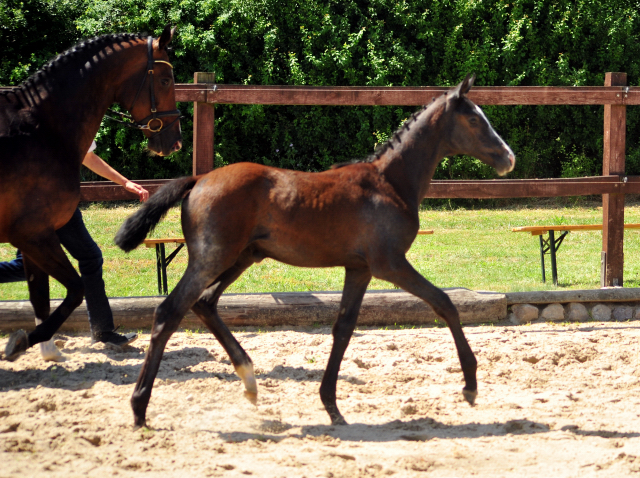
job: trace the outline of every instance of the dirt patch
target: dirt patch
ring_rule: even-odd
[[[148,410],[149,429],[133,431],[129,400],[150,336],[143,335],[131,350],[119,354],[91,344],[88,335],[59,335],[66,363],[44,363],[35,348],[14,363],[0,361],[0,476],[136,476],[145,471],[159,477],[188,476],[332,477],[515,476],[626,476],[640,471],[640,321],[621,323],[538,324],[523,326],[465,326],[466,335],[479,360],[479,394],[476,407],[471,407],[461,398],[462,376],[449,330],[435,327],[397,330],[364,329],[356,331],[343,363],[338,384],[338,405],[350,425],[332,427],[319,399],[318,388],[331,346],[330,328],[246,329],[234,332],[255,362],[260,398],[256,408],[243,398],[243,387],[223,350],[210,334],[177,332],[168,344]]]

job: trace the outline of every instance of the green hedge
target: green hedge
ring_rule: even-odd
[[[219,83],[251,84],[408,86],[417,85],[455,85],[469,72],[477,73],[476,85],[602,86],[605,71],[627,71],[630,85],[637,85],[640,78],[640,13],[631,3],[611,0],[457,0],[370,1],[196,0],[5,0],[0,5],[0,42],[4,47],[0,62],[0,84],[17,84],[41,66],[46,59],[84,37],[113,32],[146,31],[158,35],[166,23],[179,26],[172,55],[178,82],[192,82],[194,71],[214,71]],[[305,107],[221,105],[216,107],[216,165],[248,161],[312,171],[322,170],[334,163],[366,156],[416,108],[394,107]],[[484,108],[496,128],[516,152],[518,163],[511,177],[547,177],[601,175],[603,108],[595,106],[490,106]],[[132,178],[159,178],[191,173],[192,107],[183,104],[185,149],[167,159],[147,157],[141,135],[105,122],[99,134],[99,154]],[[470,158],[445,159],[435,175],[439,178],[494,178],[493,170]],[[640,175],[639,113],[634,107],[628,108],[627,172]]]

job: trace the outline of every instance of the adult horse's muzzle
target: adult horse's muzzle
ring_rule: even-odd
[[[158,134],[155,134],[148,138],[148,149],[159,156],[168,156],[175,152],[179,151],[182,147],[182,138],[180,125],[178,121]]]

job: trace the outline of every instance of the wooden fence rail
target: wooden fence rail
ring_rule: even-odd
[[[625,176],[626,106],[640,105],[640,87],[628,87],[626,73],[606,73],[603,87],[474,87],[468,96],[478,105],[604,105],[603,176],[564,179],[504,180],[474,180],[433,181],[427,198],[498,198],[603,195],[603,219],[602,286],[623,285],[623,265],[624,201],[625,194],[640,194],[640,176]],[[205,173],[213,168],[215,104],[316,105],[346,106],[351,105],[384,105],[417,106],[429,103],[432,98],[445,92],[449,88],[435,87],[346,87],[233,85],[215,84],[214,74],[197,72],[194,76],[194,84],[176,84],[176,101],[194,103],[194,139],[193,174]],[[136,198],[111,182],[84,182],[81,189],[82,201],[103,201]],[[152,193],[168,180],[140,181]]]

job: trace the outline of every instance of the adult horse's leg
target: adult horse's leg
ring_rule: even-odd
[[[245,251],[238,260],[235,265],[223,272],[212,286],[206,289],[192,308],[193,312],[200,318],[205,325],[214,335],[223,347],[229,356],[237,373],[242,380],[245,387],[244,395],[252,404],[257,404],[257,387],[252,360],[222,320],[217,312],[217,303],[223,291],[237,279],[254,261],[250,252]]]
[[[44,322],[49,316],[50,312],[50,293],[48,275],[27,257],[24,257],[24,265],[30,297],[35,314],[35,322],[37,326]],[[63,356],[55,345],[52,338],[45,342],[40,342],[40,349],[43,360],[60,362],[64,360]]]
[[[145,426],[146,418],[146,411],[150,398],[154,380],[157,374],[164,350],[170,337],[177,329],[183,317],[192,306],[210,281],[201,274],[194,270],[193,262],[190,262],[185,273],[169,296],[156,308],[152,329],[150,344],[133,393],[131,399],[131,404],[134,415],[134,428]]]
[[[31,302],[37,318],[43,321],[30,333],[20,330],[13,333],[5,349],[5,358],[10,361],[14,360],[32,346],[36,344],[49,341],[75,308],[81,304],[83,297],[84,289],[81,279],[69,261],[54,233],[47,237],[40,240],[18,245],[23,254]],[[47,275],[51,276],[63,285],[67,291],[66,297],[57,309],[49,316],[49,292]]]
[[[430,305],[438,315],[444,319],[448,325],[454,339],[465,381],[463,392],[464,398],[473,406],[477,393],[477,382],[476,377],[477,361],[465,337],[460,323],[458,311],[446,293],[432,284],[414,269],[404,256],[393,259],[389,259],[376,267],[372,266],[373,276],[388,281],[422,299]]]
[[[334,339],[327,367],[322,380],[320,390],[321,400],[331,419],[333,425],[347,424],[345,420],[339,411],[336,401],[336,387],[340,366],[351,337],[355,328],[358,315],[366,289],[371,279],[371,271],[367,268],[350,269],[346,268],[345,283],[338,318],[333,327],[332,332]]]

